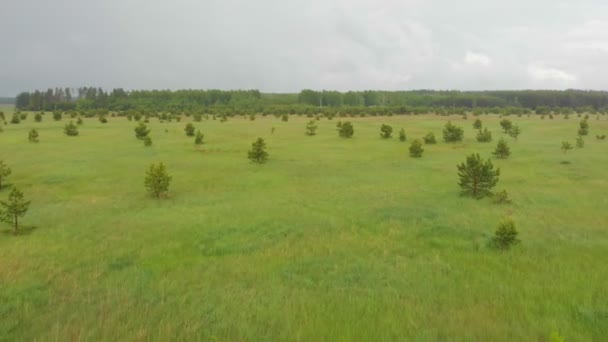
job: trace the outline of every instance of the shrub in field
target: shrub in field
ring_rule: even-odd
[[[306,130],[305,134],[308,136],[312,136],[316,135],[316,131],[318,127],[314,120],[312,120],[308,122],[306,126]]]
[[[184,130],[187,136],[191,137],[195,135],[195,128],[192,123],[188,123],[185,127]]]
[[[263,139],[262,138],[258,138],[252,145],[251,149],[248,153],[248,158],[252,161],[258,163],[264,163],[267,159],[269,154],[266,151],[266,145]]]
[[[143,140],[144,146],[148,147],[152,145],[153,143],[153,142],[150,136],[148,135],[143,138]]]
[[[282,117],[281,116],[283,122],[287,122],[289,120],[289,116],[287,114],[283,114]]]
[[[342,126],[342,122],[340,121],[338,121],[336,125],[336,128],[339,130]]]
[[[172,178],[168,173],[163,163],[162,162],[157,165],[152,164],[146,172],[144,182],[145,187],[152,196],[159,198],[167,193],[169,188],[170,183]]]
[[[151,131],[152,130],[148,129],[147,125],[142,122],[139,122],[138,126],[136,126],[134,130],[136,138],[139,139],[144,139]]]
[[[511,219],[507,219],[499,224],[492,239],[492,244],[496,249],[506,250],[519,243],[521,241],[517,238],[518,234],[514,221]]]
[[[29,142],[36,143],[40,142],[39,141],[39,134],[37,130],[36,129],[32,129],[29,131],[28,138]]]
[[[504,190],[494,194],[494,203],[499,204],[504,204],[511,203],[511,201],[506,190]]]
[[[460,179],[459,185],[462,189],[462,193],[477,198],[485,196],[491,193],[491,189],[496,185],[499,179],[500,169],[493,170],[495,169],[490,159],[483,161],[479,154],[472,154],[461,164],[457,166],[459,179]]]
[[[4,187],[3,183],[6,179],[7,177],[11,175],[12,171],[12,170],[8,165],[3,162],[5,161],[0,160],[0,190]]]
[[[569,142],[565,141],[563,141],[561,147],[562,152],[565,154],[571,149],[573,148],[571,144]]]
[[[482,132],[481,128],[477,134],[476,138],[478,142],[491,142],[492,138],[492,134],[486,127]]]
[[[473,124],[473,128],[477,129],[481,129],[482,127],[482,121],[480,119],[476,119]]]
[[[580,127],[578,131],[578,135],[580,136],[584,136],[588,135],[589,131],[589,125],[586,119],[584,120],[582,120],[579,124]]]
[[[393,129],[390,125],[383,124],[380,129],[380,134],[383,139],[386,139],[391,138],[392,133]]]
[[[512,122],[511,121],[507,119],[504,119],[500,121],[500,124],[502,128],[504,131],[504,133],[508,133],[512,126]]]
[[[579,135],[576,140],[576,144],[577,148],[583,148],[584,146],[584,142],[583,137]]]
[[[424,150],[422,147],[422,144],[420,140],[416,139],[414,140],[413,140],[410,147],[409,148],[410,157],[418,158],[422,157]]]
[[[605,140],[606,136],[607,135],[603,134],[601,135],[596,135],[596,139],[601,140]]]
[[[203,117],[201,113],[198,113],[193,115],[193,121],[197,122],[201,122],[202,121],[202,117]],[[254,118],[255,120],[255,117]]]
[[[77,125],[82,125],[83,123],[83,121],[81,117],[78,117],[77,121]]]
[[[407,139],[406,134],[404,129],[401,129],[399,132],[399,139],[401,142],[405,142]]]
[[[29,208],[31,201],[25,201],[23,193],[14,186],[8,196],[8,201],[0,201],[0,220],[13,225],[13,234],[17,235],[19,228],[19,218],[24,216],[27,212]]]
[[[354,134],[354,128],[352,124],[352,123],[347,121],[347,122],[342,123],[342,124],[339,130],[339,136],[343,138],[351,138]]]
[[[105,124],[108,122],[107,118],[104,116],[100,116],[99,119],[100,123]]]
[[[19,124],[21,121],[20,116],[16,113],[14,113],[12,117],[10,122],[12,123],[10,124]]]
[[[444,141],[448,143],[453,142],[458,142],[463,140],[464,130],[460,127],[454,125],[449,121],[448,121],[443,130],[443,137]]]
[[[71,120],[69,123],[65,125],[64,129],[64,133],[68,136],[78,136],[79,134],[79,132],[77,127]]]
[[[195,145],[199,145],[203,144],[204,135],[203,134],[200,130],[198,130],[195,136],[195,141],[194,139]]]
[[[498,142],[495,150],[492,154],[498,158],[503,159],[507,159],[510,155],[510,149],[507,144],[505,140],[501,138]]]
[[[521,131],[518,125],[512,125],[511,129],[509,130],[508,134],[517,141],[518,137],[521,133]]]
[[[23,121],[27,119],[27,113],[20,112],[19,115],[20,120]]]
[[[42,120],[42,114],[40,113],[36,113],[34,117],[35,122],[41,122]]]
[[[422,138],[425,144],[436,144],[436,139],[434,133],[430,132]]]
[[[62,113],[60,111],[57,111],[53,112],[53,119],[56,121],[60,121],[62,118]]]

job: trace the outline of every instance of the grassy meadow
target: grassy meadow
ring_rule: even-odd
[[[135,122],[112,116],[106,125],[93,118],[85,119],[78,138],[64,136],[63,127],[70,119],[56,122],[48,111],[41,123],[34,122],[32,113],[20,124],[8,124],[0,134],[0,158],[14,170],[7,182],[18,186],[32,203],[23,221],[25,233],[14,237],[8,224],[0,224],[0,341],[169,341],[192,340],[219,341],[377,341],[406,340],[547,341],[554,331],[569,341],[599,341],[608,339],[608,141],[596,141],[595,134],[608,134],[608,117],[590,117],[590,132],[584,148],[561,153],[561,142],[566,139],[574,145],[580,118],[508,117],[523,130],[517,142],[501,132],[498,115],[479,117],[493,133],[492,143],[477,143],[470,119],[432,115],[350,118],[356,131],[352,139],[339,138],[335,128],[337,120],[321,119],[316,137],[304,136],[307,117],[291,116],[287,123],[269,115],[252,121],[243,117],[194,123],[205,135],[205,144],[197,148],[182,129],[192,118],[164,124],[152,117],[149,124],[154,145],[146,147],[134,137]],[[499,137],[507,137],[512,153],[510,159],[493,161],[502,171],[496,190],[507,189],[513,202],[497,206],[489,198],[478,200],[460,196],[456,166],[474,151],[489,159]],[[146,167],[162,160],[173,178],[167,200],[149,198],[142,184]],[[502,253],[487,246],[498,222],[512,216],[520,233],[521,244]],[[265,138],[270,156],[267,164],[257,165],[247,159],[247,150],[258,136]],[[433,131],[439,144],[426,146],[421,159],[409,158],[409,142]],[[464,143],[444,144],[440,133],[448,119],[465,129]],[[394,126],[393,139],[381,140],[378,129],[384,123]],[[38,128],[40,143],[27,143],[29,129]],[[401,143],[396,135],[404,127],[409,141]],[[6,199],[9,189],[0,190],[0,199]],[[4,108],[8,122],[13,109]]]

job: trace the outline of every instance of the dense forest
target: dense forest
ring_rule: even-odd
[[[502,111],[517,113],[534,111],[538,113],[578,111],[608,111],[608,92],[600,91],[567,90],[563,91],[537,90],[503,91],[438,91],[428,90],[406,91],[351,91],[347,92],[303,90],[298,94],[264,94],[257,90],[233,90],[229,91],[217,90],[139,90],[129,91],[119,88],[109,91],[94,87],[83,87],[78,89],[56,88],[43,91],[23,92],[16,97],[16,107],[21,110],[45,111],[64,110],[99,110],[122,111],[130,110],[184,112],[206,112],[263,113],[275,114],[279,112],[290,113],[332,112],[414,114],[423,112]]]

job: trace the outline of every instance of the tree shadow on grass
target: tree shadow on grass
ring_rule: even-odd
[[[29,235],[33,232],[39,228],[36,226],[21,226],[15,235],[12,227],[8,229],[1,230],[0,233],[7,235],[16,236]]]
[[[568,165],[572,163],[569,161],[561,161],[560,164],[564,165]]]

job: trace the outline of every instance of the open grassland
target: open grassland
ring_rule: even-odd
[[[205,144],[198,149],[182,129],[191,118],[166,124],[151,118],[153,147],[146,147],[134,137],[135,122],[110,116],[108,125],[86,118],[78,137],[65,137],[63,127],[69,118],[57,123],[48,112],[41,123],[34,122],[32,112],[22,124],[5,126],[0,136],[0,158],[14,169],[9,182],[19,187],[33,203],[23,222],[28,233],[15,237],[9,234],[10,225],[2,224],[0,238],[0,340],[14,341],[119,340],[302,340],[311,341],[452,340],[519,341],[546,340],[555,331],[571,342],[608,339],[608,141],[597,141],[594,134],[608,134],[607,116],[589,118],[590,132],[585,147],[564,154],[559,150],[563,139],[574,143],[580,118],[508,117],[523,130],[517,143],[501,132],[498,116],[480,116],[495,138],[492,143],[477,143],[471,117],[407,116],[351,118],[356,132],[352,139],[339,139],[335,127],[337,120],[321,119],[317,137],[306,137],[303,130],[309,118],[293,116],[286,123],[274,117],[235,118],[223,123],[212,120],[194,123],[205,135]],[[505,205],[458,196],[456,165],[474,151],[488,159],[500,136],[507,137],[513,154],[508,160],[494,160],[502,174],[496,190],[507,189],[514,203]],[[164,161],[173,179],[168,200],[150,199],[143,186],[144,171],[151,163]],[[509,215],[516,221],[523,243],[503,253],[486,246],[499,221]],[[263,165],[251,164],[245,155],[256,137],[265,138],[271,158]],[[433,130],[439,144],[426,146],[421,160],[408,157],[409,142]],[[464,143],[444,144],[440,132],[448,119],[465,129]],[[396,128],[392,140],[381,140],[378,129],[384,122]],[[27,143],[29,129],[39,129],[40,144]],[[399,129],[405,128],[409,141],[403,144],[396,137]],[[0,198],[5,199],[9,190],[3,189]]]

